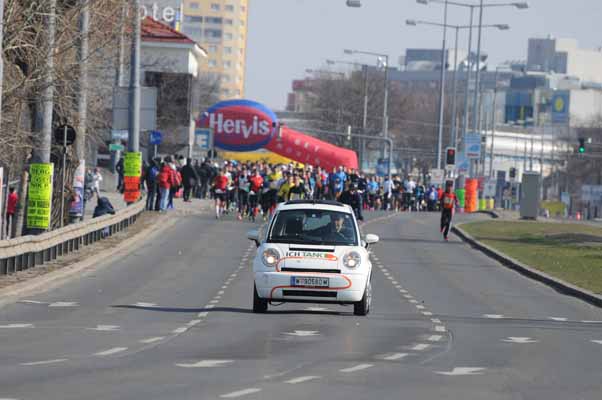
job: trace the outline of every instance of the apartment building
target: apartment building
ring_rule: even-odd
[[[189,37],[198,42],[203,48],[207,50],[208,56],[203,62],[201,69],[208,72],[210,77],[220,80],[220,99],[244,98],[248,11],[248,0],[182,0],[183,12],[181,26],[181,31]]]

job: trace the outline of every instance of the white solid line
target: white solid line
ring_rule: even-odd
[[[197,314],[197,317],[204,318],[208,316],[208,312],[201,312]]]
[[[446,327],[441,325],[437,325],[439,326],[435,326],[435,331],[438,332],[446,332]]]
[[[302,376],[304,377],[300,377],[288,380],[289,381],[285,381],[285,383],[292,384],[296,384],[306,382],[312,380],[319,379],[322,377],[318,376]]]
[[[256,393],[261,391],[261,389],[257,388],[248,388],[250,389],[246,389],[229,393],[228,394],[220,395],[220,398],[235,398],[243,396],[250,394]]]
[[[24,363],[23,363],[19,365],[26,366],[32,366],[45,365],[58,363],[68,361],[68,359],[53,359],[55,360],[50,360],[34,362]]]
[[[153,337],[151,338],[145,339],[138,341],[141,343],[145,344],[149,344],[160,341],[164,339],[164,337]]]
[[[409,355],[406,353],[396,353],[391,355],[390,355],[383,358],[384,360],[391,361],[398,360],[407,356]]]
[[[597,324],[602,323],[602,321],[587,320],[583,320],[580,322],[585,323]]]
[[[441,335],[434,335],[430,336],[427,340],[433,342],[439,341],[444,337]]]
[[[32,328],[35,326],[32,324],[10,324],[6,325],[0,325],[0,329],[8,329],[27,328]]]
[[[425,350],[431,346],[428,344],[416,344],[410,349],[416,351],[421,351]]]
[[[432,316],[433,314],[432,312],[426,311],[422,311],[422,314],[426,316]]]
[[[122,352],[128,349],[127,347],[117,347],[115,348],[114,348],[99,352],[94,354],[94,356],[106,356]]]
[[[180,334],[186,332],[188,329],[188,327],[180,327],[178,328],[173,330],[172,333],[176,334]]]
[[[439,319],[434,318],[430,320],[432,321],[431,322],[435,323],[436,324],[441,324],[441,320]]]
[[[371,364],[360,364],[353,367],[342,369],[341,368],[340,372],[349,373],[358,371],[366,369],[373,367],[373,365]]]

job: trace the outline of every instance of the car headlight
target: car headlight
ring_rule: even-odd
[[[343,257],[343,262],[346,267],[352,269],[359,267],[361,263],[361,256],[358,252],[354,251],[352,251],[348,253]]]
[[[270,248],[265,250],[262,254],[262,260],[263,264],[267,267],[274,268],[277,264],[280,258],[280,254],[279,253],[276,249]]]

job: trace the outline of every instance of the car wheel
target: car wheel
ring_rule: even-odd
[[[256,287],[254,284],[253,305],[253,312],[256,313],[266,313],[268,309],[268,301],[265,299],[260,298],[257,291]]]
[[[362,299],[358,302],[354,304],[354,315],[361,316],[366,316],[370,311],[372,297],[371,282],[369,281],[367,285]]]

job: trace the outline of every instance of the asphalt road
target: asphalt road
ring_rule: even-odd
[[[251,314],[252,278],[250,264],[255,248],[244,237],[253,224],[231,220],[216,221],[208,216],[182,216],[178,224],[121,259],[99,259],[99,266],[59,288],[0,309],[0,399],[38,400],[99,399],[208,399],[231,398],[254,399],[488,399],[602,399],[602,311],[512,272],[453,238],[443,243],[437,229],[437,214],[399,214],[364,225],[364,233],[380,234],[381,242],[374,247],[373,312],[367,318],[352,316],[352,307],[294,304],[271,307],[268,315]]]

